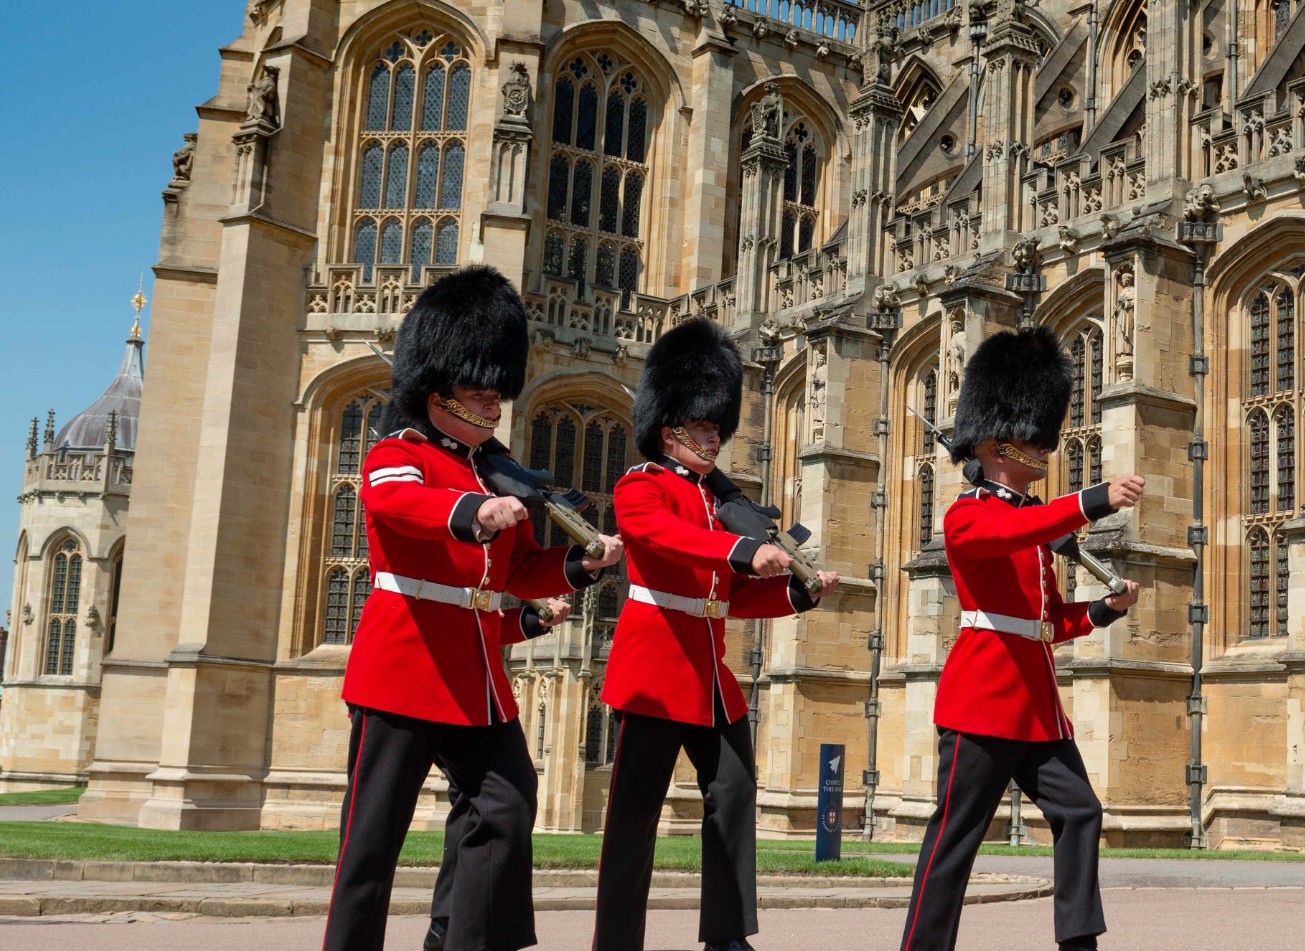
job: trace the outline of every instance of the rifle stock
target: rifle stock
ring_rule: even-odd
[[[818,567],[799,546],[811,534],[799,524],[788,531],[781,531],[773,519],[780,517],[780,511],[772,506],[761,506],[745,496],[740,489],[719,470],[713,470],[706,478],[707,485],[722,502],[717,509],[717,517],[726,530],[738,535],[763,541],[776,545],[792,559],[789,569],[809,593],[815,596],[822,587]]]
[[[560,528],[576,543],[582,546],[588,555],[596,559],[601,558],[605,552],[598,530],[589,524],[580,513],[590,505],[590,500],[573,488],[558,493],[551,485],[552,475],[547,471],[529,469],[514,460],[501,444],[491,439],[480,457],[480,470],[487,484],[499,496],[514,496],[531,508],[542,507],[551,521]]]

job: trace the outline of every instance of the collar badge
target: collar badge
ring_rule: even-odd
[[[676,474],[682,476],[688,476],[689,472],[688,468],[681,465],[676,467],[675,470]]]
[[[1003,500],[1008,500],[1013,496],[1006,488],[1002,488],[997,491],[998,497]]]
[[[458,448],[458,444],[450,438],[446,437],[441,439],[440,444],[450,450],[455,450]]]

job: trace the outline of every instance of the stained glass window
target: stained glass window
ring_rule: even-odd
[[[1260,529],[1256,529],[1251,532],[1249,540],[1250,556],[1250,637],[1255,638],[1267,637],[1270,633],[1269,626],[1270,619],[1269,586],[1270,565],[1269,548],[1267,533]]]
[[[588,229],[591,223],[590,212],[593,188],[593,166],[587,161],[581,160],[576,162],[573,173],[573,180],[571,194],[570,223]]]
[[[794,251],[794,238],[795,214],[791,211],[785,211],[782,217],[780,240],[780,255],[781,259],[792,258]]]
[[[358,474],[360,469],[363,414],[361,402],[356,400],[348,404],[343,414],[337,461],[337,471],[343,474]]]
[[[412,269],[412,280],[415,284],[420,281],[422,267],[430,265],[434,238],[434,231],[432,223],[425,218],[416,223],[412,235],[409,258]]]
[[[413,109],[415,101],[415,71],[410,64],[405,63],[396,70],[394,77],[394,97],[393,116],[390,128],[394,131],[409,131],[412,127]]]
[[[1294,388],[1295,340],[1294,327],[1294,293],[1289,290],[1283,290],[1277,297],[1277,341],[1278,345],[1277,360],[1277,391],[1288,391]]]
[[[357,504],[356,489],[351,485],[345,484],[336,491],[334,511],[331,556],[343,558],[351,556],[354,550],[353,536]]]
[[[348,644],[349,632],[348,624],[350,619],[349,602],[349,573],[343,568],[336,568],[330,573],[328,581],[324,642],[328,644]]]
[[[380,143],[371,143],[364,148],[362,166],[359,205],[361,209],[376,209],[380,205],[384,158],[384,151]]]
[[[76,618],[79,607],[82,564],[82,556],[77,542],[69,537],[58,546],[53,557],[49,602],[49,614],[44,675],[67,676],[72,675],[76,632]]]
[[[432,142],[427,142],[421,147],[418,158],[417,179],[414,208],[421,209],[432,209],[436,207],[436,200],[440,153],[439,144]]]
[[[373,282],[375,263],[404,264],[405,231],[411,235],[406,252],[412,282],[420,282],[421,268],[430,264],[454,265],[458,258],[457,241],[465,175],[466,142],[464,133],[468,125],[471,93],[471,67],[462,44],[422,26],[409,35],[393,36],[381,44],[368,74],[363,136],[370,132],[385,132],[386,144],[363,138],[358,145],[358,196],[354,219],[353,258],[364,266],[363,283]],[[436,209],[455,213],[448,223],[435,224],[412,213]],[[396,215],[379,228],[359,212],[383,209]]]
[[[923,410],[922,414],[928,423],[937,424],[937,371],[931,368],[925,374],[923,380]],[[933,430],[928,426],[922,426],[922,453],[929,454],[934,452],[935,438]]]
[[[1249,421],[1251,451],[1250,480],[1250,514],[1267,514],[1269,510],[1269,457],[1270,447],[1268,419],[1262,411],[1256,411],[1251,414]]]
[[[1099,484],[1102,480],[1102,464],[1101,441],[1099,437],[1092,437],[1088,443],[1089,485]]]
[[[1269,341],[1270,307],[1268,295],[1260,292],[1253,300],[1250,307],[1251,337],[1251,357],[1250,392],[1252,396],[1263,396],[1269,393]]]
[[[932,465],[927,464],[920,467],[918,475],[919,491],[919,544],[923,546],[928,544],[933,538],[934,484],[934,473]]]
[[[449,77],[447,112],[444,128],[449,131],[463,131],[467,128],[470,100],[471,78],[470,68],[464,63],[460,63],[450,70]]]
[[[369,96],[365,129],[372,131],[379,131],[386,129],[389,100],[389,93],[390,73],[388,67],[383,64],[377,64],[371,74],[369,90]]]
[[[620,191],[622,175],[621,170],[618,166],[608,166],[604,171],[602,177],[598,230],[617,234],[620,215]]]
[[[370,573],[368,567],[363,567],[356,570],[354,577],[354,585],[352,597],[352,609],[350,631],[356,631],[358,626],[366,599],[370,596],[372,589]]]
[[[1090,349],[1092,358],[1091,379],[1091,424],[1096,425],[1101,425],[1101,394],[1103,379],[1103,335],[1100,329],[1093,329],[1089,334]]]
[[[810,250],[812,246],[815,227],[815,219],[809,215],[805,215],[800,218],[797,251],[800,253]]]
[[[443,161],[439,205],[441,209],[460,209],[464,174],[465,150],[461,143],[454,141],[445,146]]]
[[[443,116],[445,85],[445,74],[443,65],[437,61],[426,71],[423,94],[422,129],[426,131],[440,131],[443,127]]]
[[[583,282],[586,276],[588,255],[588,243],[585,237],[581,235],[575,235],[572,239],[568,268],[568,276],[577,281]]]
[[[451,265],[457,263],[459,236],[459,224],[457,220],[452,218],[446,218],[440,221],[437,240],[436,265]]]
[[[402,243],[403,235],[402,226],[397,219],[388,219],[382,227],[380,263],[385,265],[401,263],[402,258]]]
[[[1277,508],[1279,513],[1292,513],[1294,509],[1294,483],[1296,467],[1295,450],[1294,410],[1290,407],[1282,407],[1277,414],[1277,477],[1278,483]]]
[[[800,204],[814,207],[816,199],[817,177],[817,169],[816,152],[813,145],[806,145],[802,151],[801,188]]]
[[[1284,34],[1290,22],[1291,16],[1291,6],[1289,0],[1276,0],[1272,6],[1273,22],[1273,38],[1276,43]]]
[[[604,455],[603,436],[603,428],[596,418],[591,420],[585,429],[581,490],[586,493],[592,493],[601,490],[602,484]]]
[[[567,413],[559,418],[556,425],[555,455],[553,472],[558,486],[574,485],[574,469],[576,457],[577,430],[573,417]]]
[[[409,151],[406,145],[398,144],[391,149],[389,156],[386,180],[385,209],[403,209],[406,204],[406,193]]]
[[[363,265],[365,282],[370,282],[376,255],[376,224],[370,219],[363,219],[359,224],[355,239],[354,252],[354,261]]]
[[[648,133],[648,108],[635,72],[622,68],[607,54],[602,54],[606,67],[584,54],[572,60],[554,86],[552,125],[554,148],[548,168],[547,217],[565,227],[561,238],[545,235],[544,273],[572,276],[578,283],[577,294],[586,295],[590,272],[595,286],[605,289],[619,285],[623,290],[620,306],[628,306],[635,286],[641,272],[642,210],[647,169],[643,167]],[[613,302],[601,295],[593,300],[595,319],[604,327],[610,324]],[[594,271],[579,272],[578,236],[584,236],[585,264]],[[598,242],[599,233],[627,239],[619,242]],[[596,252],[591,262],[588,251]]]
[[[1068,472],[1068,493],[1075,493],[1085,488],[1083,478],[1084,474],[1082,445],[1077,439],[1068,441],[1065,454]]]
[[[1071,348],[1072,380],[1070,408],[1070,427],[1081,427],[1084,423],[1086,342],[1082,335],[1075,335]]]
[[[1290,578],[1289,549],[1285,536],[1280,533],[1275,536],[1275,565],[1276,635],[1285,637],[1289,632],[1289,582]]]

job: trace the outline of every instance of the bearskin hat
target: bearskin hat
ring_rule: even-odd
[[[387,432],[411,424],[424,424],[428,419],[426,406],[430,393],[448,393],[453,385],[497,391],[504,399],[516,399],[524,385],[529,342],[525,304],[509,280],[491,266],[475,265],[458,269],[437,281],[419,296],[399,328],[394,351],[391,394],[384,425]]]
[[[743,375],[741,358],[737,347],[719,326],[706,319],[696,318],[687,321],[662,335],[650,350],[643,368],[633,410],[633,425],[637,448],[646,459],[655,460],[663,458],[661,429],[694,420],[710,421],[719,426],[722,442],[728,440],[738,428],[741,408]]]
[[[1061,426],[1069,407],[1072,385],[1072,365],[1054,333],[1044,326],[1018,332],[1003,331],[984,340],[967,362],[957,406],[951,452],[952,461],[958,463],[972,456],[976,445],[989,438],[1025,441],[1048,449],[1058,445]]]

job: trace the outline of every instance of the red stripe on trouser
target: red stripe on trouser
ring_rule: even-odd
[[[612,774],[609,786],[609,794],[607,810],[604,820],[604,842],[606,838],[607,823],[610,818],[611,807],[619,766],[620,753],[626,720],[624,715],[621,720],[621,725],[618,735],[616,749],[614,754]],[[597,931],[591,943],[591,948],[596,945]],[[601,874],[601,848],[598,870]]]
[[[334,877],[330,903],[328,901],[327,924],[327,930],[329,933],[329,919],[340,871],[340,867],[344,857],[351,829],[357,790],[360,774],[360,766],[365,740],[367,711],[363,708],[357,756],[355,760],[351,784],[351,790],[349,810]],[[324,936],[323,950],[325,951],[326,936]]]
[[[957,732],[955,746],[943,809],[943,814],[938,834],[928,861],[916,900],[916,907],[915,912],[903,951],[909,951],[914,932],[917,925],[929,874],[940,843],[944,835],[950,803],[950,799],[961,739],[961,734]]]

